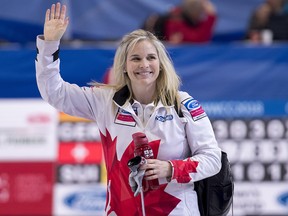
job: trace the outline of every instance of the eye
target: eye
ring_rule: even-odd
[[[152,55],[150,56],[148,56],[147,59],[150,60],[155,60],[156,58],[156,56]]]
[[[135,57],[131,58],[131,61],[140,61],[140,58],[138,57]]]

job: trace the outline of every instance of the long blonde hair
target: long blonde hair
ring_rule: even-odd
[[[170,56],[162,42],[159,40],[151,32],[140,29],[138,29],[124,36],[117,49],[114,58],[114,62],[112,70],[115,81],[115,85],[116,89],[119,89],[126,85],[127,85],[130,91],[130,96],[129,101],[132,97],[131,81],[128,76],[124,71],[126,70],[126,64],[128,52],[140,41],[147,40],[153,44],[156,49],[159,58],[160,66],[160,70],[159,75],[156,81],[156,100],[153,102],[156,103],[160,100],[164,106],[168,106],[175,105],[178,107],[179,103],[177,94],[179,89],[180,83],[181,82],[179,76],[177,75]]]

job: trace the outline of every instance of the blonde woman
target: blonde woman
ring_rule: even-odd
[[[147,159],[147,163],[141,166],[140,170],[145,170],[145,180],[158,180],[159,185],[156,190],[148,188],[144,193],[145,209],[146,215],[157,216],[165,215],[194,216],[200,216],[197,201],[197,195],[194,189],[194,182],[211,176],[219,172],[221,165],[221,151],[216,141],[210,121],[199,103],[187,93],[178,90],[180,82],[172,63],[163,44],[152,33],[142,30],[136,30],[124,36],[115,54],[113,68],[115,84],[111,85],[97,85],[93,87],[81,87],[63,81],[60,75],[60,61],[58,57],[60,40],[68,26],[69,20],[66,16],[66,7],[58,3],[47,10],[44,28],[44,35],[37,36],[37,47],[36,70],[37,82],[42,98],[57,109],[68,114],[86,118],[95,121],[99,127],[107,172],[107,192],[106,215],[130,216],[141,215],[141,203],[140,196],[134,196],[129,183],[129,170],[127,163],[133,156],[134,145],[132,139],[132,134],[139,132],[145,133],[153,150],[155,159]]]

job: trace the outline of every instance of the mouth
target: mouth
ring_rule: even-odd
[[[139,72],[135,72],[136,75],[142,75],[143,76],[148,75],[154,73],[151,71],[143,71]]]

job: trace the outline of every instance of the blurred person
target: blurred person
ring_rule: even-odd
[[[288,0],[266,0],[254,10],[250,18],[246,37],[250,42],[257,43],[265,43],[265,40],[269,40],[270,42],[277,41],[288,41]]]
[[[113,72],[113,68],[111,67],[109,67],[105,72],[103,76],[103,83],[108,84],[114,84],[115,82],[115,78]]]
[[[82,87],[66,82],[61,78],[59,52],[60,41],[69,23],[69,19],[66,16],[66,6],[58,3],[47,10],[44,27],[44,35],[37,36],[36,46],[37,44],[36,72],[37,84],[42,98],[57,109],[71,115],[82,117],[95,121],[99,127],[107,173],[107,184],[106,215],[130,216],[141,215],[141,200],[139,196],[135,196],[131,188],[127,163],[134,155],[134,149],[132,134],[144,131],[155,154],[155,159],[147,159],[146,164],[142,164],[139,170],[143,171],[145,180],[158,180],[159,184],[158,189],[144,191],[145,209],[147,216],[177,215],[182,216],[200,216],[197,200],[197,195],[194,189],[194,182],[211,176],[219,172],[221,165],[221,151],[216,140],[210,121],[201,105],[186,92],[179,91],[180,80],[164,45],[150,32],[143,30],[136,30],[124,36],[116,51],[112,70],[115,78],[114,86],[97,83],[89,87]]]
[[[217,19],[215,6],[208,0],[183,0],[181,4],[178,6],[173,7],[170,11],[165,14],[161,15],[152,15],[147,18],[144,24],[144,29],[149,31],[153,33],[160,39],[174,44],[185,43],[203,43],[211,41],[213,34],[214,27]]]

